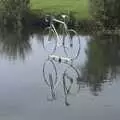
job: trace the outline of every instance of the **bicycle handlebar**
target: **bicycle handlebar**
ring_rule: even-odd
[[[68,18],[68,16],[63,14],[63,15],[60,16],[64,19],[64,21],[59,20],[54,17],[55,16],[50,15],[46,15],[45,20],[47,23],[49,20],[50,23],[55,22],[62,24],[66,27],[64,28],[67,28],[66,22],[65,24],[65,18]]]

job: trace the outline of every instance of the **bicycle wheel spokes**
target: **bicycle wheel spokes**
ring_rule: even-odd
[[[45,29],[43,36],[44,36],[43,45],[44,49],[49,53],[47,54],[53,54],[55,52],[57,44],[57,39],[56,35],[53,30],[53,28],[52,30],[49,26],[49,28]]]
[[[75,32],[77,31],[75,31],[71,29],[72,30],[69,30],[68,29],[67,34],[64,40],[64,49],[66,56],[72,59],[75,59],[79,56],[80,52],[80,39],[77,33]]]

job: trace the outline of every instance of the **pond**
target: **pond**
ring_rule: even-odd
[[[52,55],[48,60],[48,53],[43,47],[42,35],[41,32],[37,32],[30,34],[24,34],[14,33],[0,34],[0,120],[7,120],[47,120],[84,120],[119,120],[120,116],[120,96],[118,92],[120,91],[120,49],[119,44],[117,44],[119,38],[118,36],[92,35],[85,35],[79,34],[80,42],[80,52],[78,58],[72,62],[69,61],[65,62],[66,56],[65,58],[64,48],[60,46],[56,50],[53,57]],[[115,40],[117,42],[110,43],[107,39]],[[62,56],[64,57],[58,60],[58,56]],[[76,42],[76,46],[78,45]]]

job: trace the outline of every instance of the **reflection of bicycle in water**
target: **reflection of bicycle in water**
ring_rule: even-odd
[[[62,73],[62,80],[60,79],[59,81],[58,76],[59,70],[58,72],[55,64],[55,61],[54,60],[49,58],[47,61],[46,60],[43,66],[43,77],[45,82],[50,89],[51,93],[51,97],[47,99],[50,101],[56,100],[56,90],[59,86],[60,83],[62,83],[63,91],[64,91],[65,105],[69,106],[67,105],[69,105],[68,98],[70,96],[74,96],[79,92],[80,88],[79,84],[80,76],[77,70],[74,66],[67,63],[62,64],[66,66],[64,71]]]
[[[45,61],[45,62],[43,66],[43,76],[44,80],[48,87],[50,87],[51,93],[51,98],[48,98],[48,100],[52,100],[51,101],[56,99],[55,93],[54,89],[55,91],[55,86],[57,83],[58,78],[57,77],[57,72],[56,67],[53,61],[52,60],[49,60]],[[49,64],[51,71],[50,71],[48,70],[50,69],[46,68]]]
[[[62,15],[63,21],[61,21],[57,19],[56,20],[53,16],[49,16],[45,19],[48,21],[50,21],[50,26],[47,28],[45,30],[43,34],[44,37],[43,44],[44,49],[49,52],[50,55],[54,54],[57,48],[58,47],[63,46],[65,54],[68,58],[70,58],[74,60],[75,59],[79,56],[80,50],[80,40],[79,36],[76,31],[72,29],[68,29],[68,28],[65,22],[68,17],[67,15]],[[60,23],[58,24],[62,25],[61,31],[62,31],[61,35],[60,36],[56,29],[54,23]],[[61,42],[63,43],[60,43]]]

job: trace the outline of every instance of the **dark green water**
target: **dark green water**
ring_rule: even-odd
[[[68,64],[64,63],[55,62],[54,60],[48,62],[48,54],[43,48],[42,41],[42,37],[41,33],[33,33],[32,35],[24,33],[12,34],[11,33],[3,34],[1,32],[0,37],[0,120],[63,120],[114,120],[120,120],[120,97],[119,93],[120,89],[120,51],[119,36],[97,35],[92,36],[84,35],[79,35],[80,38],[81,48],[80,54],[77,60],[72,63],[72,66]],[[54,79],[50,84],[55,83],[54,78],[55,80],[57,73],[57,80],[56,84],[53,84],[54,86],[47,85],[44,79],[43,74],[49,78]],[[62,47],[59,47],[54,55],[59,55],[65,56],[64,51]],[[46,66],[43,73],[43,68],[44,64]]]

